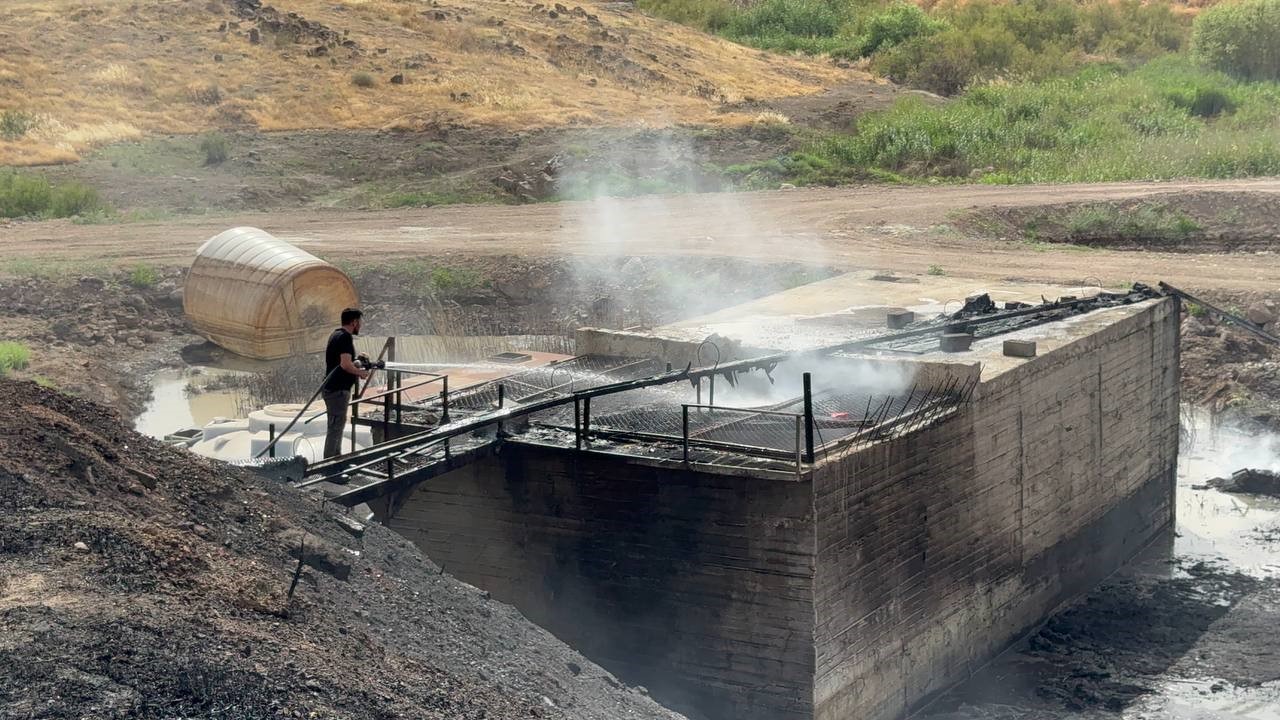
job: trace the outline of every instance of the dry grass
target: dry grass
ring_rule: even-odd
[[[0,108],[16,108],[48,119],[39,133],[0,145],[0,165],[64,162],[101,143],[153,133],[192,133],[245,124],[264,130],[408,127],[444,120],[522,128],[586,124],[665,125],[682,122],[720,122],[719,102],[812,93],[831,83],[867,77],[819,62],[762,53],[628,10],[579,2],[586,12],[551,18],[528,0],[461,0],[436,9],[424,0],[271,0],[271,5],[342,32],[361,46],[357,55],[338,47],[322,58],[306,54],[315,43],[266,38],[257,46],[247,40],[250,23],[219,33],[221,23],[235,20],[223,0],[9,0],[0,8]],[[378,81],[374,87],[360,88],[350,82],[354,73],[368,73]],[[407,76],[405,85],[388,82],[396,72]]]

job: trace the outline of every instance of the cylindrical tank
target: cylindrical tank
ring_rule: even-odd
[[[239,226],[211,238],[198,249],[184,288],[184,311],[197,332],[211,341],[239,355],[266,360],[322,350],[329,333],[338,325],[342,309],[358,305],[356,290],[350,278],[336,267],[259,229]]]

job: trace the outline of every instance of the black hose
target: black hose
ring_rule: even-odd
[[[310,399],[306,402],[284,430],[277,434],[267,446],[253,458],[258,459],[271,450],[276,444],[297,422],[310,406],[323,391],[325,386],[328,382],[341,367],[337,366],[328,373],[320,385]]]

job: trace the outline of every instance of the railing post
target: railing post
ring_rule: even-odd
[[[797,477],[801,476],[802,451],[801,453],[802,431],[802,416],[795,416],[795,451],[796,469]]]
[[[272,422],[268,427],[269,436],[268,455],[271,458],[276,458],[276,453],[275,445],[276,443],[276,425]]]
[[[391,422],[391,395],[385,393],[382,398],[383,402],[383,443],[391,439],[390,420]]]
[[[715,376],[714,374],[709,377],[709,396],[708,405],[714,407]]]
[[[574,397],[574,421],[575,447],[578,451],[582,449],[581,422],[581,409],[579,399]]]
[[[697,405],[702,406],[702,377],[701,375],[697,377],[696,390],[696,401]]]
[[[449,402],[448,377],[446,374],[442,380],[441,404],[442,402],[441,424],[447,423],[449,419]]]
[[[498,409],[503,409],[505,402],[505,389],[504,384],[499,383],[497,387],[497,401]],[[499,437],[503,436],[505,429],[504,424],[500,419],[497,424],[497,430]]]
[[[689,404],[682,404],[682,428],[683,450],[683,462],[687,465],[689,461]]]
[[[589,443],[590,410],[591,398],[589,396],[583,399],[583,410],[582,414],[583,424],[583,431],[582,429],[584,443]]]
[[[357,428],[356,421],[358,418],[358,412],[359,398],[351,402],[351,450],[353,453],[356,448],[356,444]]]
[[[805,372],[802,377],[803,381],[803,409],[805,429],[805,462],[814,463],[814,420],[812,400],[811,373]]]

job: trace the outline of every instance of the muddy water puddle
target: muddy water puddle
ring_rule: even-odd
[[[1103,718],[1130,720],[1280,720],[1280,579],[1280,499],[1229,493],[1203,487],[1207,481],[1245,467],[1280,471],[1280,438],[1216,426],[1207,413],[1185,408],[1177,490],[1176,528],[1079,601],[1051,618],[1041,630],[936,702],[921,715],[936,720],[1076,720]]]
[[[234,418],[240,415],[241,394],[233,389],[204,389],[206,385],[218,388],[220,379],[244,374],[248,371],[224,368],[202,367],[190,367],[181,369],[167,369],[157,372],[151,382],[152,398],[135,422],[135,430],[151,437],[162,438],[178,430],[191,427],[201,427],[218,417]]]

